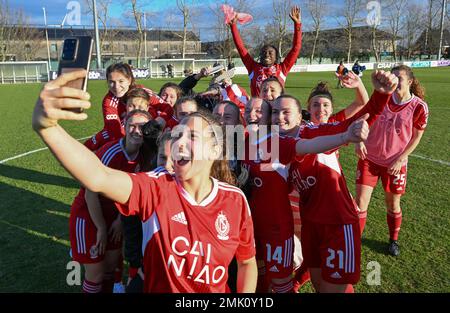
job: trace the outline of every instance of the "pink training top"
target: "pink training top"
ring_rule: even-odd
[[[428,104],[414,94],[411,99],[403,103],[397,103],[395,93],[380,116],[371,127],[369,136],[365,143],[367,150],[367,157],[370,161],[382,166],[389,167],[403,152],[413,136],[413,127],[419,130],[424,130],[427,125],[428,113]]]

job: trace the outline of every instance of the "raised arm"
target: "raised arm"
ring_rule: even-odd
[[[366,105],[369,100],[369,96],[363,82],[360,77],[352,72],[350,72],[342,78],[342,83],[344,87],[355,90],[355,98],[353,102],[348,106],[344,110],[345,118],[350,118],[359,111]]]
[[[57,159],[70,174],[84,186],[94,192],[99,192],[114,201],[121,203],[126,203],[130,195],[132,187],[132,182],[128,174],[117,170],[111,169],[103,165],[96,155],[72,137],[58,124],[58,120],[83,120],[87,118],[87,114],[83,113],[75,113],[66,109],[77,108],[88,109],[91,105],[89,101],[90,95],[86,92],[73,88],[63,87],[67,82],[86,76],[86,70],[81,70],[60,75],[57,79],[46,84],[42,90],[35,106],[33,114],[32,123],[33,128],[52,152]]]
[[[288,54],[286,56],[284,60],[281,64],[285,73],[287,74],[295,63],[299,55],[301,49],[302,37],[301,11],[298,6],[293,6],[290,12],[290,16],[294,24],[294,33],[292,47]]]
[[[253,69],[255,63],[256,63],[245,47],[237,27],[237,15],[230,23],[229,25],[231,29],[232,36],[237,50],[245,66],[249,72]]]

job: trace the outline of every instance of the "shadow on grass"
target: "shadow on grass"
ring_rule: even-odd
[[[0,175],[3,176],[14,179],[19,180],[44,184],[51,185],[59,186],[69,188],[79,188],[80,185],[74,180],[70,178],[48,174],[29,169],[1,164],[0,167]]]
[[[370,249],[375,252],[379,253],[383,255],[389,255],[388,252],[388,244],[386,241],[382,241],[373,239],[366,238],[362,238],[362,246],[366,247]]]

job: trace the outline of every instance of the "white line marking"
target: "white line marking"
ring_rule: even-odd
[[[24,153],[5,159],[0,161],[0,164],[2,164],[12,160],[16,159],[38,152],[49,149],[46,147],[34,150]],[[450,162],[439,160],[432,159],[427,157],[415,154],[411,154],[410,156],[425,160],[443,165],[450,166]],[[81,140],[86,139],[91,137],[93,136],[82,137],[76,140]]]
[[[6,162],[23,157],[27,155],[42,151],[48,149],[48,147],[44,147],[46,148],[41,148],[24,153],[8,158],[0,161],[0,164],[6,163]],[[93,136],[89,136],[85,137],[77,139],[77,140],[81,140],[86,139],[91,137]]]
[[[438,163],[442,165],[450,166],[450,162],[445,161],[441,160],[437,160],[433,159],[423,156],[415,154],[411,154],[410,156],[425,160],[430,161],[436,163]]]

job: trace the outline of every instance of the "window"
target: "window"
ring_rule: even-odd
[[[128,52],[128,45],[126,44],[123,45],[123,50],[124,52]]]
[[[51,52],[57,52],[57,44],[51,44],[50,49]]]

